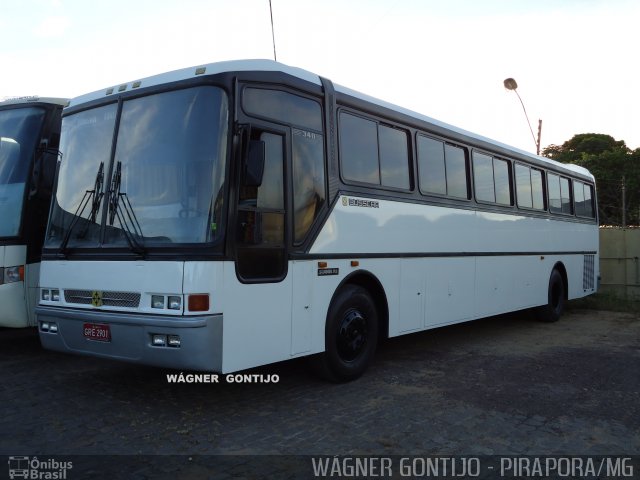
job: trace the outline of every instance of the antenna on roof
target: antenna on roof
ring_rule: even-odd
[[[269,0],[270,14],[271,19],[272,39],[273,44],[274,60],[277,61],[276,50],[275,38],[274,27],[273,18],[272,5],[271,0]]]

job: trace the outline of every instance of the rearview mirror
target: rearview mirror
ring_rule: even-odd
[[[58,161],[61,155],[59,151],[55,149],[42,149],[35,162],[32,173],[31,186],[29,194],[29,198],[39,195],[46,198],[51,194]]]

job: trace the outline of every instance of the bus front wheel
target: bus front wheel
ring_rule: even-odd
[[[319,355],[317,359],[319,370],[322,376],[332,381],[342,382],[354,380],[363,374],[373,359],[378,338],[378,314],[373,300],[367,290],[357,285],[346,285],[340,289],[333,299],[328,312],[325,333],[325,352]]]
[[[551,274],[548,287],[548,299],[547,304],[541,306],[536,309],[536,315],[539,320],[545,322],[554,322],[558,321],[564,310],[565,296],[565,285],[561,275],[557,269],[554,269]]]

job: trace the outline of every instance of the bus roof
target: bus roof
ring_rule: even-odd
[[[25,104],[39,103],[43,103],[59,105],[65,107],[69,104],[69,99],[65,98],[51,97],[27,96],[22,97],[15,97],[6,99],[0,102],[0,107],[8,105]]]
[[[125,83],[83,95],[70,100],[67,106],[72,107],[110,95],[134,89],[155,86],[184,80],[202,75],[211,75],[228,72],[251,71],[260,71],[281,72],[307,81],[317,85],[321,85],[320,77],[316,74],[297,67],[292,67],[282,63],[266,59],[253,59],[251,60],[232,60],[185,68],[156,75],[131,82]],[[429,123],[441,128],[477,141],[490,144],[559,168],[568,170],[587,177],[593,179],[593,175],[586,169],[577,165],[561,163],[546,157],[539,156],[481,135],[476,134],[416,112],[384,101],[340,85],[333,84],[336,91]]]

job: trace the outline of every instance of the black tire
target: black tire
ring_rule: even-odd
[[[541,306],[536,309],[536,315],[539,321],[550,323],[558,321],[562,314],[564,309],[565,299],[565,285],[561,275],[557,269],[554,269],[551,274],[549,281],[548,292],[548,299],[547,304]]]
[[[325,352],[316,356],[314,365],[319,374],[330,381],[341,382],[351,381],[361,376],[369,366],[374,356],[378,338],[378,313],[373,300],[368,292],[364,288],[354,285],[345,285],[334,297],[328,311],[325,332]]]

